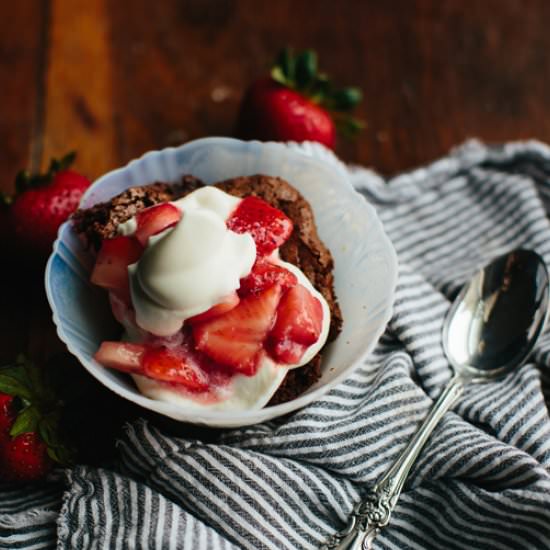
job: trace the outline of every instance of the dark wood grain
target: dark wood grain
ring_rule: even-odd
[[[78,154],[76,168],[92,179],[115,167],[119,160],[115,150],[115,114],[112,98],[112,84],[111,80],[112,62],[109,28],[110,20],[104,0],[86,1],[85,8],[77,9],[74,2],[66,0],[52,0],[49,30],[46,86],[44,98],[45,110],[42,165],[46,165],[53,156],[60,157],[70,150],[76,150]]]
[[[549,101],[550,91],[550,40],[545,23],[550,19],[550,4],[544,0],[490,0],[473,4],[458,0],[330,1],[282,0],[275,2],[225,0],[149,1],[91,0],[76,14],[70,0],[41,0],[2,4],[0,46],[1,95],[0,120],[2,188],[9,188],[8,182],[19,166],[30,164],[31,150],[40,153],[44,142],[43,163],[48,155],[76,146],[81,150],[81,168],[92,177],[151,148],[207,135],[231,135],[240,98],[247,83],[264,72],[281,45],[316,48],[323,68],[342,84],[360,84],[366,95],[358,113],[368,125],[356,143],[342,141],[337,149],[344,160],[369,165],[385,173],[394,173],[431,160],[470,136],[495,141],[533,137],[550,141]],[[47,55],[49,68],[44,80],[40,73],[41,60]]]
[[[47,42],[48,4],[42,0],[30,0],[23,2],[3,2],[0,7],[0,190],[12,191],[15,174],[23,167],[30,166],[40,155],[40,145],[35,142],[34,137],[42,133],[44,79],[45,75],[45,46]]]
[[[150,148],[207,135],[230,135],[241,95],[247,83],[264,72],[281,45],[290,44],[297,48],[314,47],[319,53],[322,67],[343,84],[360,84],[366,97],[358,112],[368,125],[356,143],[341,142],[337,148],[344,160],[369,165],[384,173],[395,173],[435,158],[469,137],[495,141],[534,137],[550,141],[550,119],[547,115],[550,90],[550,62],[546,52],[550,43],[546,24],[550,16],[550,4],[543,0],[509,0],[465,3],[461,0],[433,1],[400,1],[314,2],[288,0],[266,3],[221,0],[151,3],[141,0],[130,4],[111,0],[109,6],[113,43],[115,101],[120,120],[119,155],[126,160]]]

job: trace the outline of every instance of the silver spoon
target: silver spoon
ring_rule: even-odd
[[[346,528],[332,536],[322,548],[342,550],[367,550],[372,548],[372,541],[389,520],[411,468],[430,435],[443,416],[461,395],[467,383],[483,383],[503,376],[525,361],[543,328],[548,308],[549,292],[548,272],[542,258],[533,251],[519,249],[497,258],[477,273],[469,283],[465,285],[453,303],[444,321],[442,336],[444,351],[454,371],[453,376],[415,435],[388,471],[375,485],[367,497],[354,508]]]

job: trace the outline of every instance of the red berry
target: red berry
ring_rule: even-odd
[[[104,366],[124,372],[145,376],[154,380],[176,384],[192,391],[204,391],[208,389],[208,378],[206,371],[212,368],[211,361],[193,349],[192,339],[189,333],[178,333],[182,336],[176,339],[177,345],[166,346],[157,344],[163,341],[170,345],[170,339],[152,339],[157,345],[104,341],[93,357]]]
[[[49,255],[59,227],[76,209],[84,192],[91,183],[88,179],[72,170],[66,170],[55,173],[50,182],[26,189],[16,196],[11,208],[14,233],[18,246],[23,248],[23,252],[37,254],[42,258]]]
[[[51,468],[53,464],[47,452],[47,446],[35,432],[24,433],[4,443],[1,450],[2,466],[2,474],[1,476],[4,481],[34,481],[40,479],[45,476]]]
[[[66,464],[70,461],[70,450],[64,446],[59,434],[60,402],[51,380],[45,377],[43,371],[21,356],[16,363],[0,368],[0,386],[10,395],[0,391],[0,480],[25,482],[40,479],[50,470],[55,461]]]
[[[357,87],[335,88],[329,80],[326,73],[318,71],[316,53],[310,49],[294,53],[289,47],[280,52],[270,73],[270,78],[263,78],[256,81],[249,87],[242,102],[237,127],[238,136],[247,139],[290,141],[317,141],[330,148],[334,148],[336,137],[336,127],[350,137],[362,127],[361,123],[351,117],[350,113],[362,99],[362,92]]]
[[[136,215],[137,227],[135,236],[142,245],[146,246],[150,236],[157,234],[166,229],[175,225],[180,221],[182,214],[177,207],[170,203],[163,203],[151,207],[141,211]]]
[[[274,250],[283,244],[291,235],[293,228],[293,223],[284,213],[268,204],[268,203],[257,197],[250,196],[243,199],[227,220],[227,227],[237,233],[250,233],[255,242],[258,256],[263,256],[268,255]]]
[[[301,142],[306,141],[316,141],[334,149],[336,138],[336,131],[334,123],[329,113],[324,109],[300,93],[282,85],[269,78],[262,78],[253,83],[246,93],[241,106],[238,125],[238,135],[244,139],[251,139]]]
[[[121,236],[104,240],[98,253],[94,267],[91,276],[91,283],[116,292],[126,303],[130,303],[129,292],[129,287],[128,266],[138,261],[143,251],[143,247],[134,237]]]
[[[156,380],[173,383],[184,386],[188,390],[200,392],[208,389],[208,379],[205,373],[201,369],[197,361],[189,351],[184,348],[176,348],[172,349],[160,348],[147,349],[143,357],[143,363],[144,375]]]
[[[146,349],[144,345],[124,342],[112,341],[104,341],[94,356],[95,360],[104,366],[125,372],[141,373],[142,368],[142,360]]]
[[[298,283],[295,275],[288,270],[282,267],[272,263],[260,257],[254,265],[250,274],[240,280],[240,287],[237,291],[241,297],[262,292],[269,287],[275,284],[279,284],[284,292],[285,291]]]
[[[284,294],[277,310],[277,317],[274,325],[268,337],[266,346],[270,354],[275,360],[288,364],[295,364],[300,361],[306,349],[318,340],[322,329],[323,311],[320,301],[315,297],[303,285],[296,285]]]
[[[208,321],[193,326],[193,335],[197,348],[218,363],[229,367],[245,375],[252,375],[256,372],[259,355],[266,337],[273,324],[276,310],[281,294],[281,287],[276,284],[259,294],[250,296],[241,300],[237,307],[225,314]]]
[[[239,296],[235,291],[227,296],[218,303],[206,311],[186,320],[191,324],[196,324],[213,318],[226,313],[238,305],[240,300]]]

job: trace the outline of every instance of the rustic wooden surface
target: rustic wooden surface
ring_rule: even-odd
[[[529,138],[550,141],[550,3],[546,0],[487,0],[480,2],[457,0],[279,0],[275,2],[242,0],[22,0],[0,4],[0,190],[11,191],[14,174],[22,167],[33,169],[46,166],[49,158],[75,148],[80,153],[76,167],[92,179],[146,151],[203,136],[231,135],[241,94],[247,83],[264,72],[275,54],[284,45],[318,50],[322,68],[342,85],[357,84],[366,96],[357,114],[367,123],[364,132],[355,142],[339,142],[337,152],[346,161],[370,166],[385,174],[393,174],[436,158],[470,136],[493,142]],[[0,296],[0,360],[8,360],[18,351],[27,350],[39,360],[62,348],[55,338],[39,275],[19,287],[13,281]],[[3,263],[4,272],[18,269]]]

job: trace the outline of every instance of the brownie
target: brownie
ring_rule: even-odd
[[[311,206],[298,191],[283,179],[264,175],[256,175],[229,179],[214,185],[220,189],[236,197],[257,196],[284,212],[293,222],[294,230],[287,242],[280,249],[280,255],[282,259],[299,267],[317,290],[323,294],[331,310],[331,322],[328,341],[334,340],[342,329],[342,315],[333,289],[333,260],[329,251],[322,242],[318,235]],[[155,183],[145,186],[131,188],[107,202],[96,205],[88,209],[78,210],[72,217],[76,231],[82,235],[88,245],[97,251],[103,239],[115,236],[117,225],[129,219],[142,209],[159,203],[178,199],[204,185],[200,180],[191,176],[185,176],[177,184]],[[271,405],[286,402],[300,395],[321,377],[321,354],[317,354],[307,365],[289,371],[283,382],[268,404]]]

